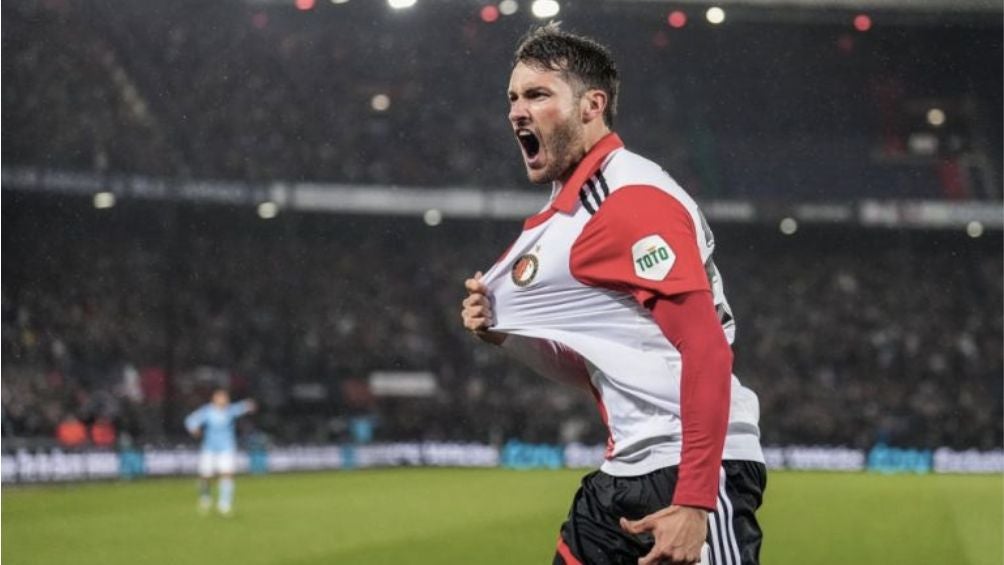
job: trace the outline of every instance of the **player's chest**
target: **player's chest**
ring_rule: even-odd
[[[210,412],[207,418],[209,425],[215,427],[223,426],[227,424],[229,420],[228,416],[226,413],[214,410]]]
[[[573,217],[564,217],[559,215],[539,226],[523,231],[508,252],[495,267],[497,280],[497,291],[520,294],[532,294],[557,291],[582,286],[575,279],[570,270],[570,260],[571,248],[581,231],[582,225]]]

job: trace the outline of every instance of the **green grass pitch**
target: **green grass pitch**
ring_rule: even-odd
[[[2,560],[5,565],[75,564],[127,565],[386,564],[550,564],[560,524],[583,471],[533,471],[426,469],[390,469],[238,478],[236,513],[232,518],[197,515],[193,479],[146,480],[137,482],[17,488],[4,488],[2,506]],[[767,501],[760,515],[766,534],[762,563],[766,565],[877,565],[904,564],[1001,565],[1004,530],[1004,483],[1001,476],[885,476],[881,475],[775,472],[769,478]]]

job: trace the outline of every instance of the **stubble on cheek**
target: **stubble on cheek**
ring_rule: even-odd
[[[571,118],[556,127],[552,135],[552,140],[548,149],[551,161],[547,168],[547,174],[548,182],[559,179],[577,160],[575,149],[576,142],[580,136],[575,124]]]

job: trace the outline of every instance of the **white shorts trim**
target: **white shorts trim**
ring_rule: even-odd
[[[725,487],[726,477],[724,468],[720,468],[720,474],[718,497],[715,511],[708,514],[708,526],[711,539],[711,546],[707,561],[702,560],[700,565],[741,565],[741,556],[738,546],[734,529],[733,506],[729,498]]]
[[[232,451],[217,452],[205,451],[201,451],[199,459],[198,470],[200,477],[207,478],[217,475],[231,475],[235,473],[236,469],[236,453]]]

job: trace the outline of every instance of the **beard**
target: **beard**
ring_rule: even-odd
[[[537,184],[546,184],[561,179],[569,174],[582,156],[579,148],[582,135],[582,125],[573,114],[569,119],[558,124],[545,143],[549,162],[536,180],[530,179]]]

